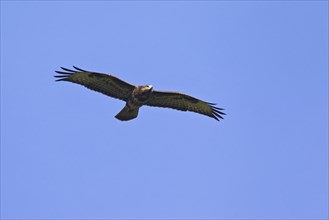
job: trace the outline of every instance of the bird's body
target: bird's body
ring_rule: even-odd
[[[223,119],[222,115],[226,115],[222,111],[223,109],[215,107],[213,103],[209,103],[181,93],[175,92],[169,92],[155,91],[151,85],[135,86],[121,80],[111,75],[87,71],[74,67],[77,70],[72,70],[65,68],[61,68],[67,72],[59,71],[54,71],[60,74],[54,77],[60,78],[55,81],[68,81],[74,83],[80,84],[90,89],[121,100],[126,102],[125,106],[115,117],[122,121],[130,120],[136,118],[138,114],[139,108],[145,105],[159,107],[171,108],[183,111],[191,111],[205,115],[213,118],[219,121],[219,118]]]
[[[145,104],[146,104],[150,97],[151,97],[153,88],[149,85],[144,85],[146,86],[138,86],[134,88],[131,94],[131,95],[126,102],[126,106],[115,116],[118,119],[123,121],[130,120],[137,117],[139,108]]]

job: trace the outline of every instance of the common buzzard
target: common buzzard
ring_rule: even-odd
[[[54,71],[59,74],[54,77],[58,78],[56,81],[65,81],[80,84],[92,90],[102,93],[106,95],[126,102],[125,106],[115,117],[122,121],[127,121],[136,118],[140,107],[144,105],[158,107],[170,108],[183,111],[190,111],[205,115],[215,119],[219,122],[219,119],[223,119],[222,115],[225,115],[222,108],[215,107],[215,104],[203,101],[188,95],[177,92],[155,91],[151,85],[136,86],[123,81],[116,77],[111,75],[88,71],[73,66],[75,70],[71,70],[66,68],[60,67],[66,72],[60,71]]]

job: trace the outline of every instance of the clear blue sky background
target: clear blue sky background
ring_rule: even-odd
[[[1,218],[8,218],[107,218],[193,218],[242,219],[295,218],[328,219],[328,1],[188,1],[137,2],[129,1],[59,1],[45,2],[1,1]],[[225,108],[226,118],[220,122],[201,115],[160,108],[143,107],[137,119],[127,122],[118,121],[114,117],[124,105],[124,103],[74,84],[53,81],[54,70],[73,65],[90,70],[113,74],[133,84],[151,84],[157,89],[183,92]]]

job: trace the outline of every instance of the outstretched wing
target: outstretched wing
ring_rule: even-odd
[[[87,71],[73,66],[75,70],[71,70],[66,68],[61,67],[62,71],[63,70],[67,72],[59,71],[54,71],[59,74],[53,77],[60,78],[55,81],[66,81],[79,84],[84,86],[90,89],[121,100],[126,101],[135,87],[135,86],[121,80],[111,75],[106,74]]]
[[[206,102],[184,94],[176,92],[171,92],[153,91],[152,95],[146,104],[146,105],[150,106],[170,108],[183,111],[190,111],[205,115],[215,119],[218,121],[224,118],[221,116],[226,114],[221,111],[225,109],[220,108],[213,106],[216,104]]]

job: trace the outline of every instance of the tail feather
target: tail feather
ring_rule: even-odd
[[[126,106],[114,117],[118,119],[118,120],[125,121],[131,120],[137,117],[138,115],[139,108],[132,109]]]

